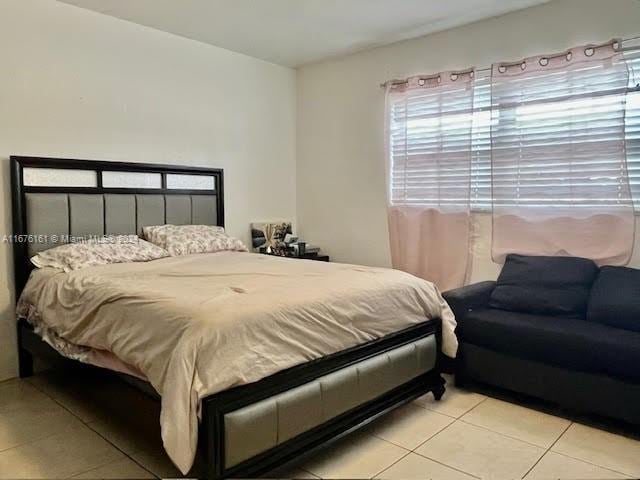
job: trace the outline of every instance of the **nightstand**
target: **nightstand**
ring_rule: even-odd
[[[282,257],[284,258],[301,259],[305,259],[309,260],[329,262],[331,258],[327,255],[319,254],[317,252],[311,253],[307,253],[301,256],[290,255],[284,256],[280,255],[276,255],[272,253],[263,252],[262,254]]]

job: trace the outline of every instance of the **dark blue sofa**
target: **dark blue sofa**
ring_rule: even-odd
[[[640,425],[640,270],[623,267],[598,267],[590,260],[571,257],[544,257],[509,255],[497,282],[483,282],[443,293],[457,317],[460,349],[456,367],[456,382],[462,384],[472,381],[491,385],[544,399],[574,410],[602,415]]]

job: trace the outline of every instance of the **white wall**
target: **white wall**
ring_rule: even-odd
[[[486,21],[303,68],[298,71],[296,125],[296,73],[289,69],[50,0],[0,0],[0,225],[1,233],[11,233],[11,215],[8,156],[14,154],[186,164],[225,168],[228,231],[247,240],[250,221],[285,218],[298,219],[299,230],[308,241],[321,245],[336,261],[389,266],[383,151],[383,93],[377,84],[391,78],[476,65],[482,67],[496,61],[561,50],[574,45],[640,34],[640,1],[562,0]],[[0,380],[16,373],[11,248],[0,242]],[[490,218],[475,216],[473,280],[495,277],[500,267],[490,262]],[[640,267],[640,240],[632,264]]]
[[[183,164],[225,168],[226,219],[229,232],[248,241],[250,221],[286,218],[295,219],[295,121],[296,71],[51,0],[0,0],[0,179],[2,187],[0,198],[0,233],[11,233],[11,215],[8,158],[11,154]],[[0,242],[0,380],[16,375],[13,276],[10,246]]]
[[[386,209],[384,151],[384,94],[379,84],[389,79],[475,66],[482,69],[497,61],[520,59],[524,56],[561,51],[572,46],[640,34],[640,0],[557,0],[550,3],[428,36],[301,68],[298,72],[297,174],[298,210],[298,230],[308,241],[319,245],[337,261],[382,266],[390,266]],[[495,278],[501,268],[490,259],[491,229],[489,215],[477,215],[474,219],[472,281]],[[631,265],[640,266],[640,235]]]

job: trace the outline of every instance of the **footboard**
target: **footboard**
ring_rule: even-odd
[[[206,398],[202,406],[203,418],[200,443],[207,467],[207,478],[214,479],[228,477],[254,477],[314,451],[371,421],[381,415],[430,391],[439,399],[444,391],[444,381],[438,372],[438,356],[440,341],[440,320],[433,320],[392,335],[279,373],[256,383],[235,388]]]

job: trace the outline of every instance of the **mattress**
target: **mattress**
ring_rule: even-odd
[[[184,474],[194,462],[198,435],[198,410],[203,397],[237,386],[254,382],[285,369],[373,340],[433,318],[441,318],[443,322],[443,352],[454,357],[457,347],[454,316],[434,284],[396,270],[292,259],[238,252],[220,252],[162,259],[150,262],[96,266],[68,273],[44,269],[34,270],[19,300],[18,315],[27,318],[46,339],[63,354],[94,363],[108,357],[112,368],[119,369],[119,365],[148,380],[162,397],[161,427],[164,446],[169,456]]]

